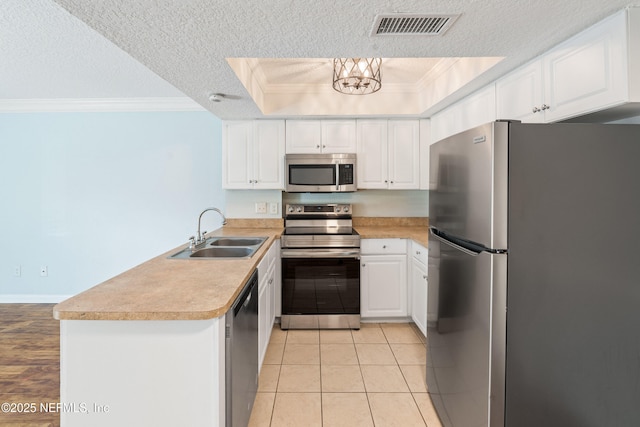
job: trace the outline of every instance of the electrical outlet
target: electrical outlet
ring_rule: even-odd
[[[20,277],[21,275],[21,265],[15,265],[14,268],[14,277]]]
[[[269,213],[272,214],[278,214],[278,203],[269,203]]]
[[[40,276],[43,277],[47,277],[48,275],[48,267],[45,265],[40,267]]]
[[[266,214],[267,210],[267,206],[266,202],[256,202],[255,205],[255,212],[259,214]]]

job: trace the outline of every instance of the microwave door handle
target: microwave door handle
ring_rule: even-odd
[[[340,191],[340,168],[339,164],[336,164],[335,170],[336,176],[336,190],[339,191]]]

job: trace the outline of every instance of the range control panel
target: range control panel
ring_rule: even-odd
[[[311,205],[305,204],[287,204],[285,210],[287,216],[297,216],[302,215],[307,216],[324,216],[329,217],[351,215],[352,207],[350,204],[315,204]]]

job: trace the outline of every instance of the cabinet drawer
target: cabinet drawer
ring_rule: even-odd
[[[407,254],[407,246],[406,239],[363,239],[361,242],[361,254]]]
[[[426,248],[420,244],[414,241],[411,241],[410,250],[413,258],[420,262],[426,266],[428,259],[428,252]]]

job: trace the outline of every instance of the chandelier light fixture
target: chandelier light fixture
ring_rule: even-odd
[[[354,95],[361,95],[374,93],[381,89],[381,58],[334,58],[333,63],[333,88],[340,93]]]

